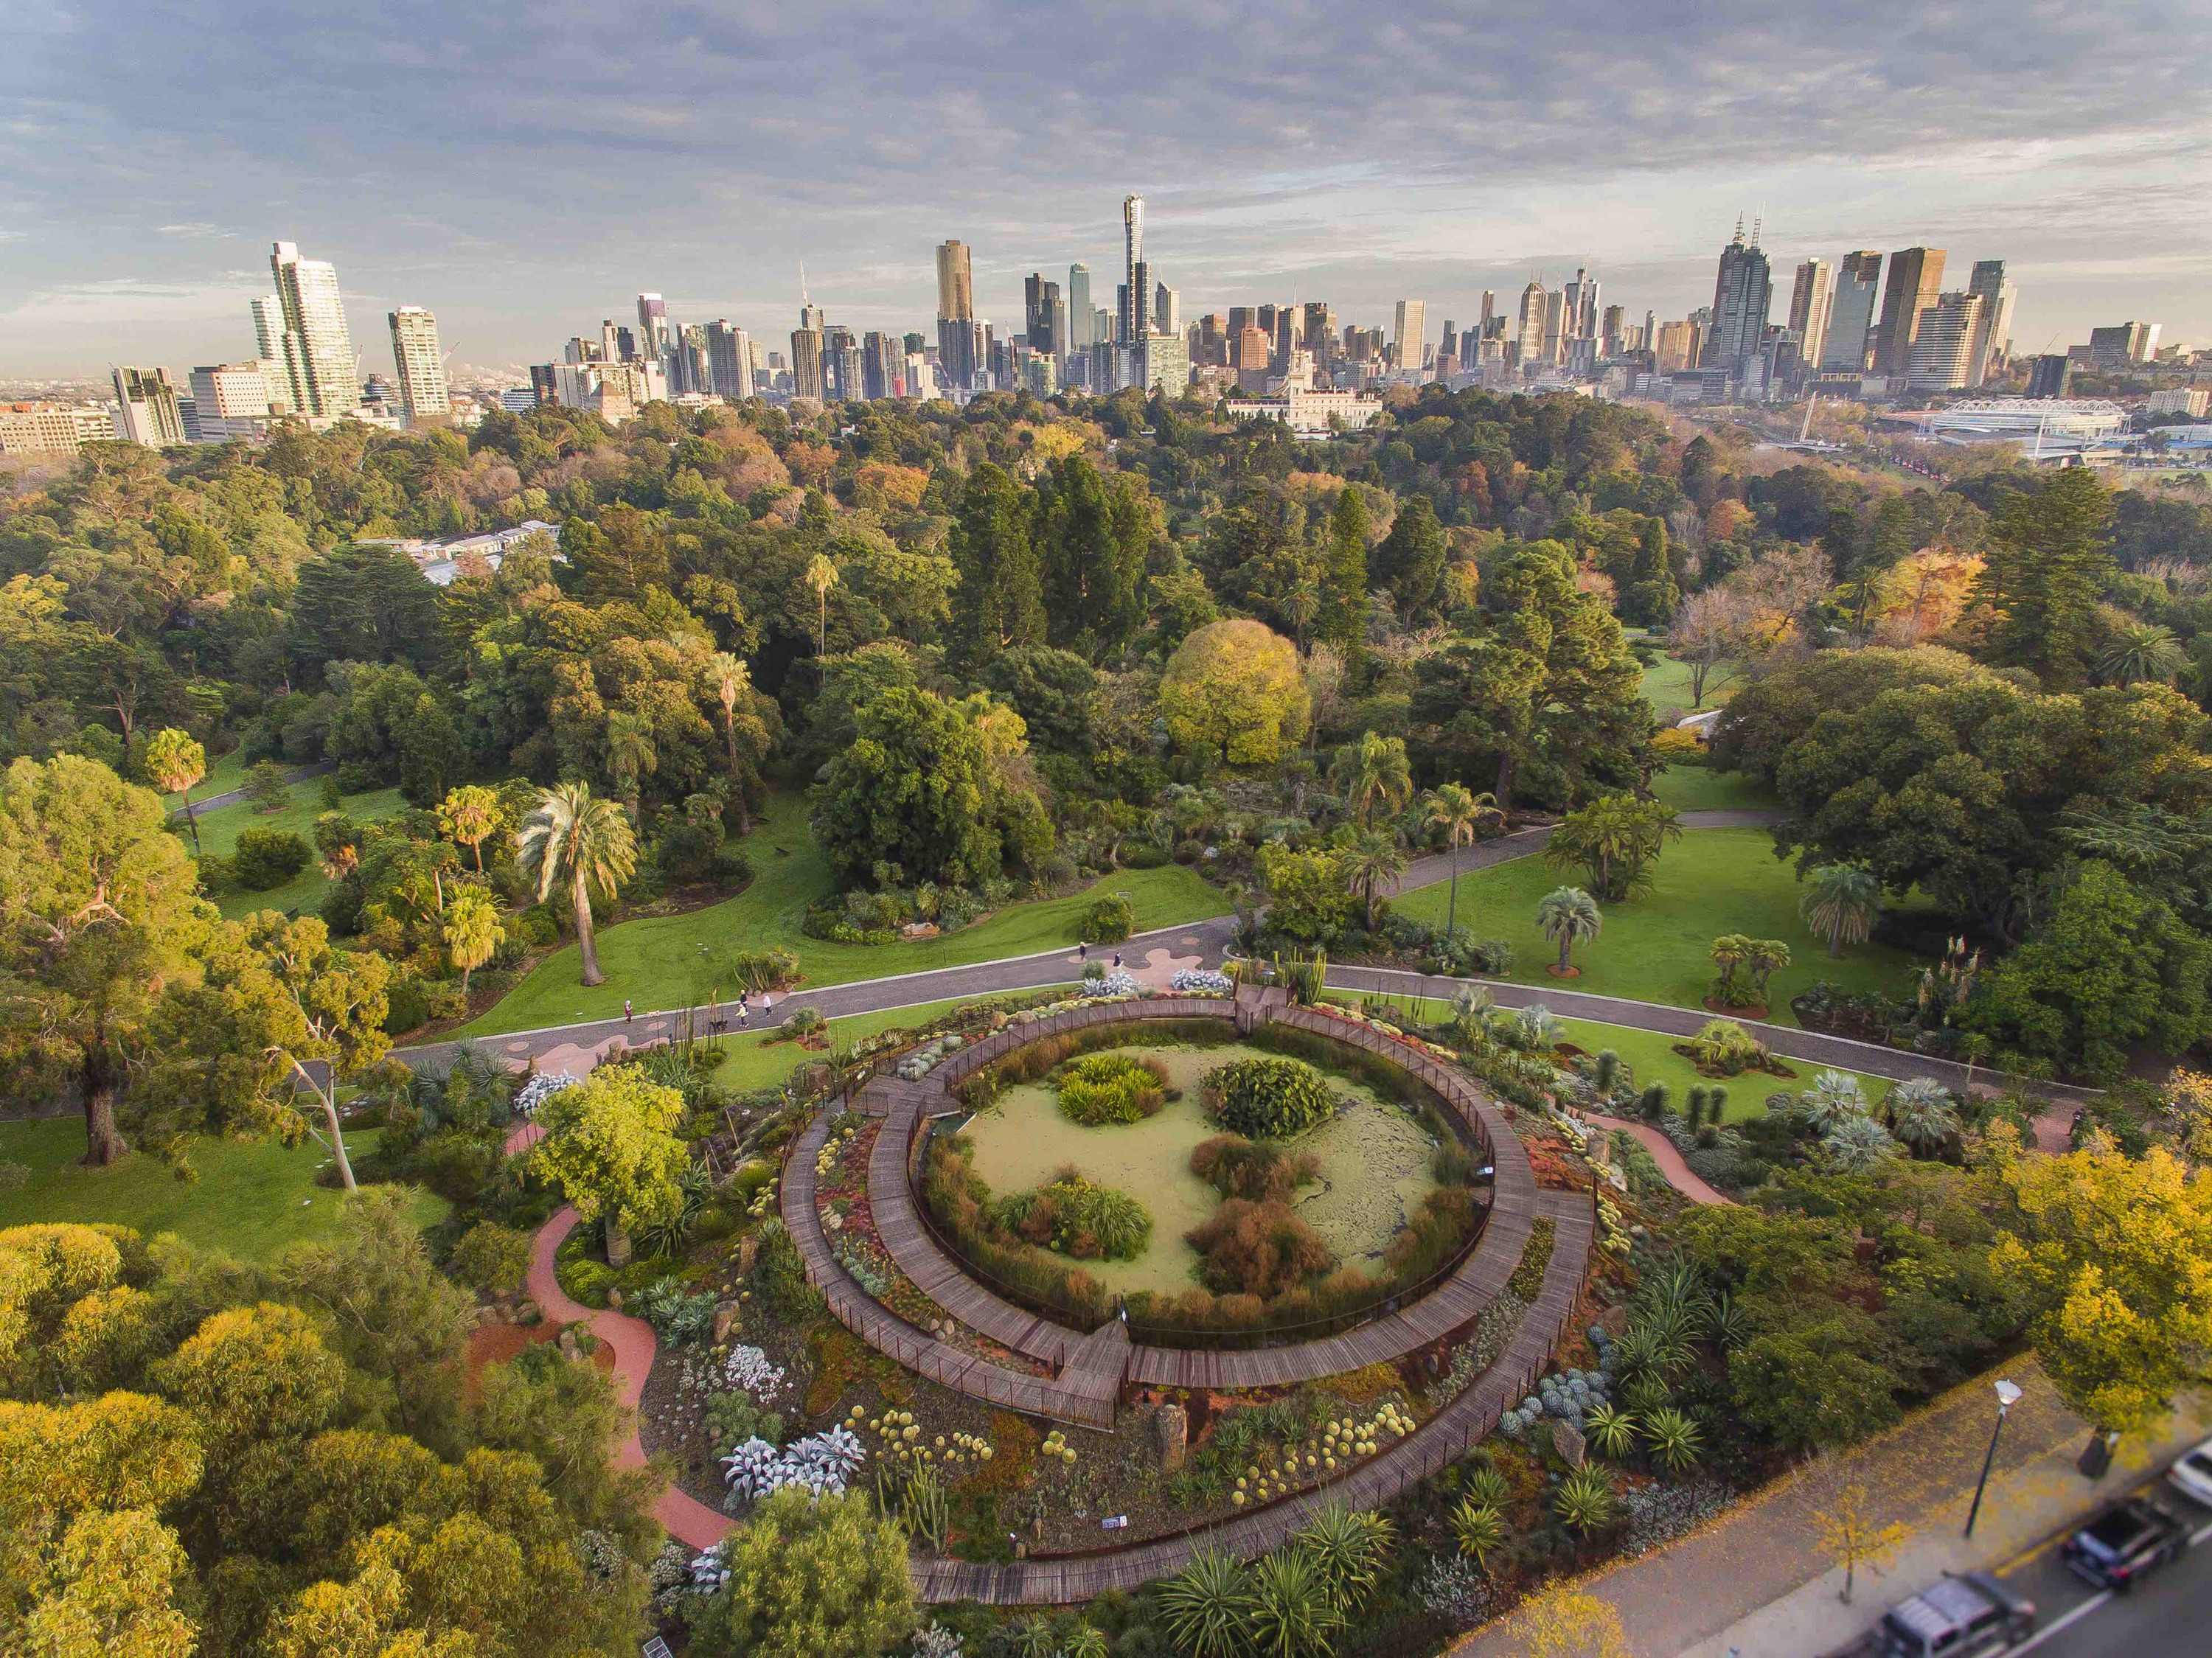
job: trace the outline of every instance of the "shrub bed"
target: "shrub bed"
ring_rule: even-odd
[[[1131,1260],[1141,1254],[1149,1243],[1153,1224],[1150,1213],[1137,1199],[1089,1180],[1079,1169],[1070,1165],[1055,1171],[1054,1180],[1041,1187],[1002,1199],[994,1218],[998,1224],[1026,1241],[1079,1259]]]
[[[1081,1056],[1061,1067],[1055,1078],[1059,1108],[1069,1119],[1085,1126],[1134,1122],[1158,1113],[1169,1098],[1167,1072],[1160,1062],[1110,1052]]]
[[[1219,1127],[1251,1139],[1288,1139],[1305,1132],[1333,1114],[1336,1102],[1324,1079],[1310,1066],[1292,1060],[1270,1058],[1235,1060],[1208,1072],[1200,1086],[1207,1118]]]

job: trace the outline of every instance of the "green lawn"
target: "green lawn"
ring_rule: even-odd
[[[0,1194],[0,1226],[58,1221],[118,1223],[148,1235],[173,1230],[198,1247],[255,1263],[270,1262],[294,1242],[328,1236],[337,1220],[343,1193],[314,1185],[314,1175],[327,1158],[312,1139],[290,1150],[276,1142],[195,1141],[189,1158],[200,1177],[188,1184],[151,1155],[135,1152],[106,1169],[79,1166],[86,1139],[82,1119],[73,1116],[0,1123],[0,1158],[29,1167],[28,1183]],[[426,1227],[441,1218],[447,1206],[432,1193],[416,1194],[416,1218]]]
[[[234,851],[239,835],[246,829],[258,827],[293,832],[312,842],[315,819],[323,811],[320,777],[291,786],[283,811],[263,814],[250,802],[240,802],[198,816],[201,847],[206,853],[228,856]],[[224,916],[234,919],[265,909],[312,913],[319,904],[330,884],[313,860],[296,876],[281,886],[259,892],[227,891],[217,900]],[[358,822],[368,822],[391,817],[405,808],[398,789],[391,788],[344,797],[343,809]]]
[[[1692,1086],[1724,1086],[1728,1096],[1724,1121],[1733,1121],[1765,1114],[1765,1097],[1773,1091],[1806,1088],[1825,1067],[1798,1060],[1784,1060],[1799,1072],[1795,1081],[1764,1074],[1747,1074],[1731,1080],[1702,1077],[1690,1061],[1671,1051],[1675,1037],[1662,1033],[1581,1019],[1562,1018],[1568,1042],[1593,1054],[1613,1049],[1632,1069],[1638,1087],[1657,1081],[1667,1084],[1674,1108],[1683,1109]],[[1878,1105],[1893,1084],[1887,1078],[1852,1072],[1858,1078],[1869,1101]],[[1406,997],[1393,996],[1390,1000],[1431,1020],[1441,1016],[1441,1005],[1433,999],[1417,1010]],[[1333,993],[1330,999],[1352,1007],[1364,999]]]
[[[195,802],[243,786],[248,768],[241,749],[234,749],[228,754],[210,761],[206,775],[192,787],[191,795]],[[163,796],[164,802],[173,811],[179,809],[184,802],[181,794],[169,793]]]
[[[1747,774],[1719,771],[1700,765],[1674,764],[1655,774],[1650,786],[1655,798],[1681,811],[1771,808],[1782,804],[1761,780]]]
[[[1691,665],[1662,655],[1657,661],[1643,670],[1642,693],[1661,714],[1674,713],[1677,717],[1725,702],[1735,689],[1735,682],[1725,670],[1716,670],[1707,676],[1705,699],[1694,704],[1691,694]]]
[[[779,1084],[802,1058],[819,1057],[817,1054],[787,1042],[769,1042],[769,1031],[765,1029],[722,1039],[723,1057],[714,1075],[717,1082],[741,1091]],[[937,1016],[979,998],[963,997],[871,1013],[844,1016],[829,1022],[834,1039],[849,1044],[896,1026],[919,1026]],[[778,1005],[778,1015],[805,1004],[803,992]]]
[[[1555,886],[1583,884],[1578,872],[1553,868],[1540,855],[1522,858],[1460,878],[1458,914],[1479,936],[1509,938],[1516,950],[1516,981],[1689,1007],[1700,1006],[1714,975],[1708,952],[1712,938],[1731,932],[1784,940],[1792,947],[1793,965],[1774,975],[1771,988],[1771,1019],[1793,1023],[1790,997],[1824,977],[1845,991],[1899,993],[1915,963],[1902,952],[1871,944],[1848,947],[1841,960],[1831,960],[1798,916],[1798,883],[1790,865],[1773,857],[1771,838],[1765,829],[1694,829],[1668,847],[1656,865],[1654,888],[1625,902],[1604,907],[1601,934],[1573,953],[1581,975],[1562,982],[1546,972],[1559,953],[1534,923],[1538,901]],[[1438,926],[1446,919],[1447,885],[1438,882],[1395,902],[1398,911]]]
[[[579,951],[568,946],[540,964],[499,1004],[458,1035],[477,1037],[620,1015],[626,997],[642,1010],[678,1007],[705,993],[698,975],[708,946],[750,950],[787,949],[800,959],[803,989],[1030,954],[1074,943],[1076,925],[1095,895],[1122,891],[1133,902],[1138,932],[1226,914],[1226,899],[1188,868],[1174,865],[1108,876],[1085,894],[1010,906],[983,922],[945,938],[880,946],[841,944],[805,938],[799,929],[805,909],[835,890],[828,865],[807,829],[804,799],[788,793],[774,799],[745,844],[757,872],[751,885],[735,899],[680,916],[640,919],[600,932],[598,954],[608,982],[594,990],[580,986]]]

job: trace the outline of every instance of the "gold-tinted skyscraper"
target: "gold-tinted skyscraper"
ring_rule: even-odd
[[[1922,313],[1936,306],[1941,292],[1946,258],[1946,250],[1916,246],[1892,252],[1875,344],[1874,372],[1893,377],[1907,375],[1911,367],[1911,350]]]
[[[937,252],[939,319],[966,319],[973,318],[974,311],[970,251],[963,242],[950,239],[939,246]]]

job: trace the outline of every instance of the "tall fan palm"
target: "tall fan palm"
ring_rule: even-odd
[[[1940,1151],[1959,1130],[1960,1122],[1948,1090],[1932,1078],[1921,1077],[1899,1082],[1890,1091],[1884,1103],[1893,1134],[1917,1157],[1932,1156]]]
[[[606,767],[625,798],[635,806],[641,778],[657,770],[658,753],[653,743],[651,727],[642,717],[624,710],[617,710],[608,714],[604,734]]]
[[[593,891],[610,902],[636,869],[636,843],[630,821],[615,801],[593,796],[586,782],[562,783],[542,792],[540,805],[526,822],[520,838],[519,864],[536,879],[538,902],[546,902],[558,885],[569,887],[582,963],[582,984],[592,987],[605,982],[597,961],[592,908]]]
[[[1563,977],[1571,970],[1571,947],[1595,938],[1602,928],[1602,916],[1596,903],[1589,892],[1578,888],[1563,887],[1547,894],[1540,902],[1536,916],[1540,931],[1560,947],[1557,972]]]
[[[1340,750],[1332,768],[1333,779],[1349,798],[1361,829],[1370,828],[1376,807],[1382,805],[1395,811],[1402,807],[1411,797],[1412,783],[1410,763],[1405,742],[1401,738],[1387,738],[1370,730],[1357,744],[1347,744]]]
[[[1378,888],[1395,880],[1407,868],[1407,859],[1394,836],[1372,832],[1363,836],[1348,858],[1348,871],[1352,885],[1363,895],[1366,929],[1372,932],[1376,924],[1376,907]]]
[[[826,656],[826,594],[839,580],[839,568],[827,554],[817,552],[807,564],[804,579],[817,600],[817,672],[822,657]]]
[[[1829,957],[1840,958],[1844,943],[1859,944],[1869,938],[1881,905],[1881,885],[1875,875],[1861,865],[1826,864],[1809,871],[1807,888],[1801,898],[1801,916],[1815,932],[1827,935]]]
[[[1477,793],[1455,782],[1439,785],[1426,796],[1424,822],[1427,827],[1445,830],[1452,857],[1446,935],[1449,939],[1455,926],[1457,852],[1462,845],[1470,844],[1485,824],[1503,823],[1504,814],[1498,809],[1493,793]]]

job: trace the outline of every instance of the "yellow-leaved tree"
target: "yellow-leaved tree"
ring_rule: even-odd
[[[1233,766],[1273,765],[1305,734],[1310,707],[1293,644],[1261,623],[1244,618],[1211,623],[1191,634],[1171,656],[1160,684],[1160,702],[1170,735],[1180,746],[1215,751],[1224,763]]]
[[[2160,1146],[2131,1160],[2100,1133],[2080,1151],[2061,1157],[2018,1157],[2000,1145],[1996,1168],[2005,1206],[1990,1263],[2000,1277],[2025,1285],[2036,1307],[2028,1329],[2043,1367],[2068,1405],[2103,1429],[2121,1431],[2140,1428],[2162,1416],[2179,1390],[2207,1379],[2212,1352],[2212,1169],[2190,1168]]]
[[[548,1133],[532,1155],[539,1175],[559,1187],[585,1223],[605,1218],[610,1263],[620,1266],[629,1260],[629,1233],[638,1226],[670,1218],[682,1204],[678,1179],[689,1158],[684,1144],[674,1133],[684,1113],[680,1092],[650,1081],[640,1067],[625,1066],[601,1068],[582,1084],[552,1095],[539,1116]]]

